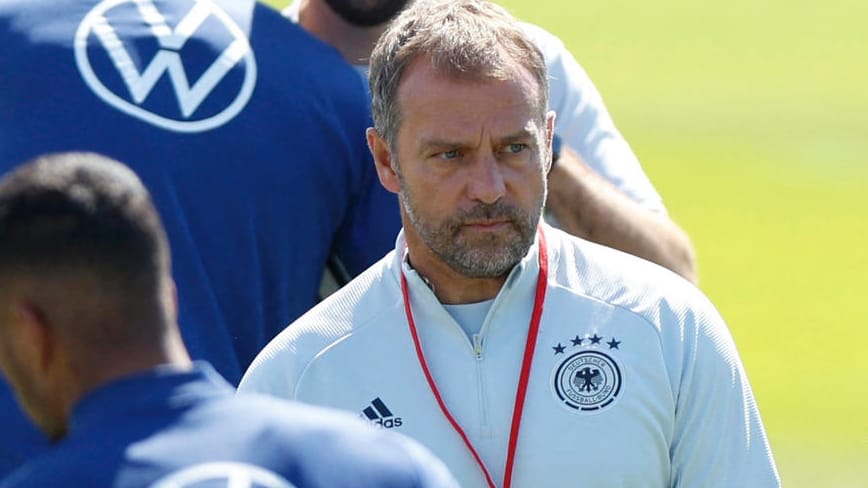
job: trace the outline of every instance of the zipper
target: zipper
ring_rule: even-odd
[[[482,345],[482,340],[479,333],[477,333],[472,335],[473,348],[478,365],[482,360],[482,352],[483,354]]]
[[[480,412],[480,436],[484,439],[489,439],[493,437],[493,432],[488,419],[488,412],[486,398],[485,384],[483,372],[483,351],[481,334],[477,333],[472,335],[472,343],[475,356],[478,400]]]

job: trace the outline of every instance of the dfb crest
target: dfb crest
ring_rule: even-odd
[[[565,357],[553,371],[552,384],[555,395],[564,405],[580,413],[595,413],[607,408],[615,402],[621,392],[623,379],[621,370],[613,357],[591,346],[591,348],[581,350]],[[555,355],[563,354],[565,347],[558,344],[554,349]],[[617,349],[620,342],[613,340],[609,343],[610,349]],[[595,333],[592,344],[599,344],[599,340]],[[577,347],[583,340],[577,339],[572,341]]]

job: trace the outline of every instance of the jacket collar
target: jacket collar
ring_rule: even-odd
[[[539,237],[537,233],[529,251],[512,269],[503,286],[495,298],[492,310],[499,309],[502,301],[514,299],[527,302],[528,307],[532,306],[539,270]],[[414,307],[432,307],[443,308],[425,279],[409,265],[406,241],[403,228],[397,237],[394,251],[388,264],[389,271],[400,289],[400,277],[401,271],[405,274],[410,292],[411,300]],[[541,223],[547,236],[551,236],[551,229]]]

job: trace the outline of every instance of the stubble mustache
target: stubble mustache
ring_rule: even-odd
[[[496,222],[507,222],[520,231],[522,227],[522,223],[528,219],[524,212],[516,206],[500,201],[490,204],[481,203],[468,210],[462,211],[451,219],[449,223],[449,229],[453,235],[461,230],[464,226],[478,224],[482,224]]]

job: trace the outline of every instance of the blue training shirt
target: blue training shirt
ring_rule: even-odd
[[[167,488],[217,486],[243,486],[276,488],[299,487],[446,488],[458,486],[443,464],[419,444],[399,434],[374,427],[349,414],[289,402],[257,394],[234,395],[234,390],[205,363],[198,363],[192,371],[185,372],[166,366],[114,381],[87,394],[73,409],[67,436],[56,447],[26,464],[0,484],[2,488],[41,487]]]
[[[273,336],[317,302],[320,277],[328,256],[334,252],[354,276],[390,250],[401,223],[394,197],[372,181],[377,177],[364,139],[370,116],[366,87],[336,51],[283,18],[278,12],[251,0],[0,0],[0,173],[45,152],[83,150],[99,152],[129,164],[150,190],[169,235],[179,299],[179,319],[184,339],[194,358],[208,359],[229,382],[236,384],[253,357]],[[0,382],[0,475],[47,444],[23,417],[5,383]]]

